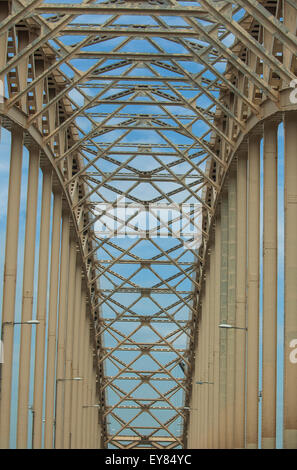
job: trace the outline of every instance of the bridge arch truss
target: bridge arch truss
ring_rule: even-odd
[[[5,361],[1,364],[0,443],[4,449],[14,444],[19,448],[159,448],[257,448],[259,439],[259,396],[262,400],[262,447],[276,447],[277,429],[283,429],[283,447],[297,448],[297,367],[293,350],[297,343],[297,236],[297,100],[295,90],[297,82],[297,6],[295,0],[184,0],[83,1],[58,3],[39,0],[0,1],[0,81],[3,96],[0,105],[1,126],[10,132],[10,169],[6,218],[1,338]],[[278,263],[284,261],[284,426],[277,424],[277,367],[280,289]],[[23,156],[28,153],[24,240],[19,229],[22,187]],[[279,253],[279,219],[284,217],[284,253]],[[279,178],[284,186],[284,207],[279,207]],[[278,146],[280,125],[284,127],[284,150]],[[284,171],[277,162],[282,154]],[[23,263],[19,263],[18,252],[23,252]],[[259,371],[263,385],[260,396]],[[13,422],[12,409],[18,409]]]

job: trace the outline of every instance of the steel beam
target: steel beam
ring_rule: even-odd
[[[5,259],[2,312],[2,322],[1,337],[3,344],[5,359],[3,364],[1,364],[1,383],[0,428],[1,432],[0,437],[0,446],[5,449],[9,448],[10,436],[10,413],[11,401],[14,334],[13,322],[15,321],[15,304],[17,273],[18,240],[19,230],[19,218],[23,148],[23,131],[19,128],[13,128],[11,134],[11,146],[9,183],[7,209]]]
[[[26,323],[32,319],[33,315],[33,300],[34,278],[35,254],[36,229],[37,217],[38,188],[39,170],[39,163],[40,153],[38,148],[33,148],[30,150],[27,192],[27,202],[24,253],[23,278],[22,308],[21,325],[21,334],[19,358],[18,402],[17,427],[17,448],[27,448],[28,440],[28,414],[30,371],[31,349],[31,327]]]
[[[248,183],[248,282],[247,305],[248,330],[247,337],[247,407],[246,430],[246,447],[252,449],[258,448],[258,407],[259,385],[259,275],[260,263],[259,259],[260,245],[260,144],[261,138],[257,135],[249,136],[248,163],[249,178]]]
[[[237,225],[236,266],[236,319],[235,324],[239,327],[246,328],[247,323],[246,310],[247,267],[247,154],[244,150],[238,153],[237,170],[237,215],[236,213]],[[245,416],[246,404],[245,400],[246,390],[246,330],[236,330],[235,341],[235,399],[234,422],[234,448],[241,449],[245,448]]]
[[[297,381],[296,347],[297,343],[297,292],[296,288],[297,276],[297,247],[296,243],[297,215],[296,207],[297,197],[296,191],[297,185],[296,180],[297,176],[296,143],[297,131],[296,133],[297,112],[285,113],[285,224],[285,315],[284,338],[284,427],[283,444],[284,448],[293,449],[297,449],[297,406],[295,398],[296,395]]]
[[[278,156],[278,122],[270,122],[268,121],[264,123],[264,177],[263,200],[263,355],[262,404],[262,448],[275,448],[276,444],[276,418],[277,404],[276,400],[277,382],[277,309],[278,287],[278,216],[277,212],[278,202],[278,178],[277,174]]]

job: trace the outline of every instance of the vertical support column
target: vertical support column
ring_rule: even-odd
[[[92,349],[91,345],[89,342],[88,358],[88,362],[87,367],[88,365],[87,376],[87,400],[86,404],[89,405],[93,405],[92,398],[92,370],[93,366]],[[86,436],[87,436],[86,444],[86,448],[90,449],[91,447],[91,438],[92,440],[91,431],[91,421],[93,409],[91,406],[88,408],[86,408],[87,416]]]
[[[6,238],[5,257],[2,312],[2,321],[1,338],[3,342],[4,354],[4,363],[0,364],[1,368],[1,379],[0,429],[0,447],[5,449],[9,448],[10,436],[10,418],[12,379],[13,351],[13,324],[15,316],[15,301],[17,270],[18,243],[21,182],[23,146],[23,133],[21,129],[17,128],[13,128],[11,134],[11,146],[10,169],[8,197],[7,212]]]
[[[285,114],[285,314],[284,339],[285,343],[284,350],[284,431],[283,442],[284,448],[293,449],[297,449],[297,402],[296,398],[297,382],[297,364],[296,360],[297,336],[297,247],[296,239],[297,227],[297,160],[296,156],[297,140],[297,112]]]
[[[69,214],[67,210],[64,210],[62,216],[62,228],[61,251],[60,277],[59,292],[59,305],[58,328],[57,362],[56,374],[55,421],[56,419],[55,436],[55,448],[63,448],[64,442],[63,438],[64,430],[64,402],[65,378],[68,379],[70,378],[65,376],[65,361],[66,357],[65,352],[66,343],[67,315],[68,288],[69,282],[69,253],[70,249],[69,245],[70,225]]]
[[[197,388],[196,383],[197,379],[198,363],[197,347],[198,341],[192,345],[195,349],[193,358],[194,364],[194,369],[192,377],[192,392],[190,398],[189,406],[192,411],[188,413],[188,425],[189,427],[187,445],[190,448],[197,448],[197,437],[198,433],[197,433],[199,417],[198,413],[197,392]],[[197,324],[196,321],[193,330],[195,334],[195,327]]]
[[[97,448],[98,434],[97,424],[98,420],[98,408],[93,408],[93,412],[92,417],[93,415],[92,422],[92,433],[93,437],[92,448],[95,449]],[[97,368],[93,367],[93,403],[95,404],[99,404],[97,395],[96,390],[96,369]]]
[[[74,308],[76,272],[76,250],[77,248],[75,240],[71,240],[70,245],[69,274],[68,303],[68,317],[67,324],[66,353],[65,376],[67,378],[75,377],[72,372],[73,345],[74,323]],[[72,384],[77,385],[76,381],[67,380],[65,383],[64,415],[64,430],[63,434],[64,442],[64,448],[71,448],[71,435],[70,424],[71,418]]]
[[[84,378],[84,364],[85,348],[86,336],[85,332],[86,324],[86,291],[83,285],[81,296],[81,309],[80,313],[81,317],[80,324],[80,339],[79,346],[80,350],[79,359],[79,376]],[[77,426],[75,430],[76,436],[75,444],[76,448],[82,448],[82,429],[83,405],[83,396],[84,382],[80,381],[77,385],[78,385],[78,396],[77,419]]]
[[[88,376],[88,356],[90,336],[90,330],[89,319],[86,314],[85,321],[85,337],[84,350],[85,348],[84,354],[83,375],[84,379],[83,383],[82,406],[87,405]],[[82,408],[82,448],[85,449],[87,448],[87,412],[88,408]]]
[[[228,302],[227,323],[230,325],[235,326],[236,316],[236,306],[235,302],[236,292],[236,211],[236,172],[235,165],[233,165],[230,170],[228,181],[228,296],[227,294]],[[226,391],[227,401],[226,428],[226,447],[232,449],[234,445],[234,424],[235,382],[235,337],[237,330],[233,328],[228,330],[227,331],[227,387]]]
[[[259,259],[260,225],[260,138],[257,134],[249,137],[249,146],[248,161],[249,165],[248,192],[248,281],[247,314],[248,325],[247,342],[247,403],[246,436],[246,446],[250,449],[254,449],[258,447],[258,415],[259,371]]]
[[[228,293],[228,198],[226,193],[222,193],[221,212],[221,272],[220,295],[220,323],[227,323]],[[220,358],[219,381],[219,447],[223,450],[226,446],[226,385],[227,363],[227,333],[226,329],[220,329]]]
[[[204,330],[203,334],[204,338],[204,358],[203,365],[204,363],[203,374],[203,379],[204,384],[199,386],[203,387],[202,388],[203,398],[204,416],[203,423],[203,448],[207,450],[208,440],[209,417],[208,408],[208,401],[209,363],[209,328],[210,324],[209,319],[209,299],[210,277],[210,267],[208,266],[206,270],[205,283],[205,309],[203,313],[204,315]]]
[[[195,391],[196,399],[194,405],[197,409],[197,422],[194,428],[194,433],[196,433],[196,439],[194,436],[195,449],[200,449],[201,425],[201,416],[202,412],[201,407],[201,391],[198,385]],[[196,350],[197,351],[196,355],[196,359],[197,369],[196,378],[194,386],[196,387],[196,382],[198,381],[201,374],[201,353],[200,355],[201,349],[200,345],[201,333],[201,317],[198,320],[198,338]],[[201,310],[201,304],[200,306],[200,312]]]
[[[278,152],[278,122],[265,121],[264,126],[264,168],[263,223],[263,347],[262,412],[262,448],[275,448],[276,442],[276,397],[277,375],[277,260],[277,233],[278,229],[277,214],[278,192],[277,162]]]
[[[39,250],[38,290],[37,299],[37,320],[40,322],[36,332],[35,357],[34,380],[34,401],[33,405],[34,413],[34,431],[33,448],[37,449],[42,447],[42,428],[43,406],[44,378],[45,354],[45,335],[46,327],[48,272],[49,250],[50,221],[52,173],[51,168],[47,168],[43,170],[42,202],[41,207],[40,237]]]
[[[189,406],[196,409],[190,414],[192,423],[191,440],[191,448],[198,448],[199,444],[199,425],[200,421],[199,398],[199,389],[196,384],[198,380],[199,368],[200,364],[199,349],[200,334],[199,333],[199,315],[197,315],[196,326],[197,330],[196,334],[197,338],[195,346],[195,370],[194,377],[192,385],[193,389],[191,400]],[[197,310],[199,310],[199,306],[197,302]]]
[[[62,210],[62,194],[58,191],[54,196],[52,223],[51,257],[50,276],[49,306],[48,321],[47,367],[46,376],[46,396],[45,419],[45,437],[44,446],[49,449],[53,447],[54,415],[55,391],[55,371],[56,349],[57,310],[58,287],[59,271],[60,247],[61,218]]]
[[[199,347],[198,351],[199,363],[199,371],[198,382],[203,381],[204,373],[204,359],[205,361],[204,347],[205,337],[204,339],[205,317],[205,287],[202,296],[200,311],[201,311],[199,322]],[[204,423],[205,406],[204,401],[203,389],[201,385],[197,384],[198,400],[199,425],[199,429],[198,448],[203,450],[203,437],[205,432]]]
[[[237,247],[236,270],[236,326],[242,328],[246,328],[246,283],[247,261],[247,155],[245,151],[238,154],[237,171]],[[245,388],[246,366],[246,330],[237,330],[235,338],[235,404],[234,427],[234,448],[241,449],[245,448]]]
[[[200,415],[199,404],[199,396],[198,394],[199,388],[197,388],[196,382],[198,381],[199,367],[200,362],[198,346],[199,346],[199,330],[196,335],[198,336],[195,351],[195,373],[193,383],[193,395],[191,400],[190,407],[193,406],[194,410],[191,415],[192,423],[192,448],[198,448],[199,428]],[[199,328],[198,324],[196,328]]]
[[[221,266],[221,222],[220,215],[218,215],[215,224],[215,238],[214,253],[215,261],[214,274],[215,278],[214,285],[214,308],[215,312],[214,327],[214,362],[213,387],[214,391],[213,404],[213,424],[214,428],[213,435],[213,448],[218,449],[219,447],[219,378],[220,364],[219,347],[220,331],[219,327],[220,319],[220,290],[221,272],[220,274]]]
[[[189,412],[188,424],[187,435],[187,447],[189,448],[193,448],[192,440],[193,438],[193,429],[194,419],[193,414],[195,413],[190,414]],[[195,398],[194,383],[195,385],[195,376],[192,383],[192,393],[190,397],[189,403],[189,407],[193,409],[193,405],[192,405]]]
[[[207,448],[212,450],[213,446],[214,426],[214,381],[214,339],[215,317],[215,291],[214,287],[215,283],[215,270],[214,245],[213,241],[210,250],[210,262],[209,285],[209,290],[208,294],[209,298],[209,310],[208,314],[209,318],[209,332],[208,337],[209,337],[208,360],[208,382],[207,386],[208,394],[208,439]]]
[[[81,317],[82,319],[81,310],[81,265],[79,262],[76,266],[75,293],[74,312],[74,323],[73,346],[73,377],[79,377],[79,357],[81,341],[80,342],[81,332]],[[75,436],[77,427],[78,405],[78,389],[79,385],[72,381],[72,395],[71,418],[71,448],[76,448],[76,440]]]
[[[91,408],[90,409],[90,417],[89,436],[90,436],[89,443],[89,447],[90,449],[94,448],[94,417],[95,409],[97,409],[93,407]],[[93,361],[91,361],[91,372],[90,381],[91,385],[90,394],[90,404],[95,405],[94,383],[93,366]]]
[[[37,215],[38,188],[39,166],[39,148],[30,148],[28,179],[26,220],[24,254],[23,281],[22,308],[22,313],[21,322],[25,323],[32,319],[33,307],[34,270],[35,260],[36,223]],[[27,448],[28,435],[29,391],[31,355],[31,326],[25,324],[21,326],[21,333],[19,363],[18,402],[17,429],[17,448]]]

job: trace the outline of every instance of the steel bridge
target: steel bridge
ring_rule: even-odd
[[[0,166],[10,163],[6,209],[1,211],[2,231],[6,228],[5,251],[3,242],[3,294],[2,298],[0,448],[108,448],[112,449],[253,448],[275,448],[278,432],[283,436],[283,448],[297,448],[297,91],[297,0],[89,0],[59,3],[53,0],[0,0],[0,113],[2,132]],[[280,265],[284,274],[284,293],[280,287]],[[283,228],[283,244],[279,243],[280,224]],[[283,408],[283,420],[276,412]]]

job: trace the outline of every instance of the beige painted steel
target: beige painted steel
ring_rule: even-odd
[[[81,343],[80,339],[81,331],[81,320],[82,316],[81,307],[81,292],[82,288],[81,283],[82,279],[81,274],[81,265],[78,261],[76,266],[75,289],[74,314],[74,322],[73,345],[73,366],[72,371],[73,377],[79,377],[79,363],[80,347]],[[70,427],[71,437],[71,448],[76,448],[76,431],[77,427],[78,405],[78,388],[80,385],[75,383],[73,380],[71,384],[72,388],[71,423],[71,429]]]
[[[199,364],[198,370],[198,374],[197,381],[203,381],[204,347],[204,337],[203,332],[205,321],[205,317],[202,315],[205,310],[205,291],[202,292],[201,299],[200,311],[199,324],[198,349]],[[204,426],[203,417],[204,417],[203,390],[201,385],[197,384],[198,406],[198,414],[199,418],[198,423],[198,448],[202,449],[203,443],[203,431],[204,433],[203,424]]]
[[[236,326],[236,305],[235,301],[236,293],[236,214],[236,169],[235,165],[231,167],[228,179],[228,289],[227,300],[228,304],[227,321],[228,325]],[[227,330],[227,347],[226,400],[226,447],[232,449],[234,445],[234,429],[235,407],[235,337],[237,330],[233,328]]]
[[[227,194],[223,192],[221,204],[221,262],[220,297],[220,323],[227,323],[227,312],[228,278],[228,201]],[[219,378],[219,448],[223,450],[226,446],[226,384],[227,362],[227,333],[226,329],[220,329],[220,355]]]
[[[79,351],[80,349],[79,360],[79,377],[84,378],[84,365],[86,333],[86,291],[83,285],[81,296],[81,313],[80,334]],[[77,382],[78,390],[77,424],[76,431],[76,448],[82,448],[82,421],[84,409],[82,407],[87,404],[84,401],[83,393],[84,389],[84,381]]]
[[[220,322],[220,279],[221,257],[221,220],[219,215],[217,215],[215,223],[215,243],[214,247],[215,265],[215,277],[214,286],[215,290],[214,292],[215,300],[214,307],[215,311],[214,328],[214,369],[213,386],[214,390],[213,403],[214,426],[213,433],[213,449],[219,449],[219,399],[220,367],[220,330],[218,326]]]
[[[89,329],[89,321],[86,315],[85,328],[84,356],[83,373],[83,391],[82,396],[83,406],[88,404],[88,385],[89,379],[88,375],[89,343],[90,332]],[[88,408],[82,408],[82,429],[81,444],[83,449],[87,449],[87,424]]]
[[[7,48],[8,44],[7,40],[8,36],[8,32],[6,30],[0,37],[0,65],[1,69],[6,63],[7,57]],[[0,21],[3,22],[7,17],[9,13],[9,4],[7,3],[3,3],[3,5],[1,9],[0,10]],[[3,76],[1,73],[0,78],[3,82]]]
[[[33,300],[34,278],[35,254],[36,229],[37,213],[38,191],[39,165],[39,148],[31,148],[29,156],[28,185],[27,190],[27,202],[24,253],[23,282],[22,305],[22,314],[21,321],[25,323],[31,320],[33,316]],[[25,324],[21,326],[21,333],[19,357],[18,403],[17,424],[17,448],[26,449],[28,444],[28,425],[29,403],[30,362],[31,358],[31,336],[32,329],[30,325]]]
[[[204,361],[203,376],[202,380],[206,383],[198,386],[202,387],[204,412],[203,415],[203,428],[202,433],[203,441],[202,448],[207,449],[208,445],[208,432],[210,424],[208,403],[209,399],[209,359],[209,346],[210,314],[210,304],[209,300],[210,292],[210,266],[208,266],[206,271],[205,282],[205,306],[204,315],[205,323],[204,321],[205,328],[203,333],[204,339]]]
[[[92,408],[92,438],[93,436],[92,444],[92,448],[94,449],[98,449],[99,447],[99,436],[98,421],[99,415],[98,417],[99,409],[97,408]],[[97,375],[95,367],[93,367],[93,378],[92,403],[95,404],[99,404],[99,401],[96,387],[97,379]]]
[[[195,360],[195,368],[192,381],[192,391],[191,400],[189,403],[189,407],[193,409],[189,414],[190,425],[188,435],[188,448],[198,448],[199,426],[199,421],[200,417],[199,412],[199,403],[198,398],[199,392],[199,388],[196,383],[198,380],[198,376],[199,362]],[[198,356],[198,347],[199,337],[197,343],[195,346],[195,358],[199,357]]]
[[[76,254],[77,246],[75,240],[71,238],[70,243],[69,270],[68,303],[68,313],[66,341],[65,362],[65,378],[78,377],[73,375],[73,364],[72,362],[73,354],[74,318],[75,306],[74,302],[75,298],[76,266]],[[71,448],[71,420],[72,398],[72,389],[73,381],[69,380],[65,381],[64,412],[64,426],[63,435],[64,443],[63,445],[65,449]]]
[[[22,166],[23,144],[23,133],[20,128],[14,127],[11,133],[11,145],[10,168],[8,196],[7,211],[6,234],[5,259],[3,291],[2,316],[2,324],[1,337],[3,342],[4,354],[4,362],[1,366],[1,394],[0,417],[0,446],[5,449],[9,448],[10,436],[10,414],[12,383],[13,347],[14,329],[13,325],[6,323],[11,323],[15,321],[15,303],[17,272],[18,241],[19,229],[19,216]]]
[[[55,410],[55,388],[56,340],[57,318],[57,305],[58,291],[59,273],[60,251],[60,237],[61,227],[62,205],[62,194],[58,191],[54,196],[52,219],[51,261],[50,270],[50,286],[49,293],[48,326],[47,351],[46,388],[45,419],[45,429],[44,446],[47,450],[53,448],[53,441],[55,422],[54,410]]]
[[[206,384],[207,389],[208,393],[208,424],[207,447],[208,449],[212,449],[214,447],[213,443],[214,437],[214,340],[215,328],[217,328],[217,325],[215,325],[215,258],[214,247],[213,242],[210,249],[210,261],[209,284],[209,314],[209,337],[208,360],[208,384]]]
[[[247,155],[245,151],[238,154],[237,169],[237,212],[236,216],[237,222],[237,238],[236,273],[236,325],[240,328],[246,328],[246,300],[247,244]],[[234,423],[234,448],[243,449],[245,446],[245,411],[246,359],[246,330],[236,330],[235,341],[235,400]]]
[[[193,386],[195,389],[195,394],[196,398],[195,401],[192,397],[191,404],[193,403],[193,407],[197,408],[196,413],[196,422],[193,427],[193,444],[194,448],[199,448],[200,440],[200,435],[201,413],[201,389],[196,383],[199,379],[201,367],[200,352],[201,348],[200,341],[200,335],[201,319],[202,318],[198,317],[197,334],[196,354],[195,369],[195,380]],[[201,308],[201,306],[197,308]]]
[[[205,277],[205,283],[203,299],[202,308],[201,337],[201,361],[202,365],[201,370],[201,374],[198,381],[206,382],[206,377],[207,371],[206,369],[208,361],[207,348],[207,338],[206,334],[207,324],[207,306],[208,300],[207,296],[206,285],[208,290],[208,277],[206,272]],[[205,449],[205,445],[207,434],[207,409],[206,392],[205,385],[199,385],[201,392],[201,426],[200,430],[201,436],[201,443],[200,445],[202,449]]]
[[[40,235],[39,254],[38,283],[36,319],[40,322],[36,331],[35,356],[34,379],[34,396],[33,400],[34,418],[34,431],[33,448],[38,449],[42,447],[42,432],[43,426],[42,422],[43,416],[44,386],[45,354],[45,348],[47,313],[48,270],[49,256],[50,223],[51,213],[51,200],[52,178],[52,171],[47,167],[43,172],[42,200],[41,207]]]
[[[199,375],[200,361],[196,360],[195,363],[195,374],[193,383],[194,391],[193,389],[194,394],[191,399],[190,406],[193,405],[192,407],[195,408],[194,413],[190,413],[193,420],[192,433],[192,448],[198,448],[199,438],[199,431],[201,415],[200,416],[201,408],[198,407],[200,403],[199,399],[200,397],[199,392],[199,388],[196,383],[199,379]],[[199,354],[199,331],[197,332],[198,336],[195,351],[195,356],[198,360]],[[199,329],[199,323],[197,328]]]
[[[92,399],[92,368],[93,364],[92,357],[92,353],[91,344],[89,343],[88,365],[88,369],[87,374],[88,374],[87,389],[87,403],[92,405],[93,404]],[[90,407],[85,409],[85,410],[87,414],[86,427],[86,448],[89,449],[92,447],[91,444],[91,437],[92,439],[91,432],[91,421],[93,409],[94,408]]]
[[[249,136],[248,151],[248,255],[248,281],[247,304],[247,394],[246,441],[246,447],[250,449],[254,449],[258,447],[258,409],[259,379],[259,272],[260,228],[260,137],[256,135]]]
[[[59,290],[59,303],[58,326],[57,351],[56,379],[55,416],[56,425],[55,426],[55,448],[60,449],[64,448],[64,419],[65,397],[65,384],[69,381],[70,377],[65,377],[66,347],[67,316],[69,277],[69,253],[70,249],[69,245],[70,223],[68,211],[62,211],[62,218],[61,251],[60,273]]]
[[[278,157],[278,123],[274,121],[266,121],[264,124],[264,151],[263,155],[264,165],[263,210],[263,343],[262,380],[262,448],[275,448],[276,444],[276,408],[277,404],[276,400],[277,376],[277,296],[278,286],[277,282],[278,272],[278,252],[277,248],[278,244],[278,179],[277,173]]]
[[[297,246],[296,242],[297,224],[297,161],[296,157],[297,139],[297,112],[285,114],[285,120],[284,124],[285,134],[285,315],[284,338],[284,423],[283,446],[288,449],[297,449],[297,402],[296,398],[297,382],[297,288]]]

